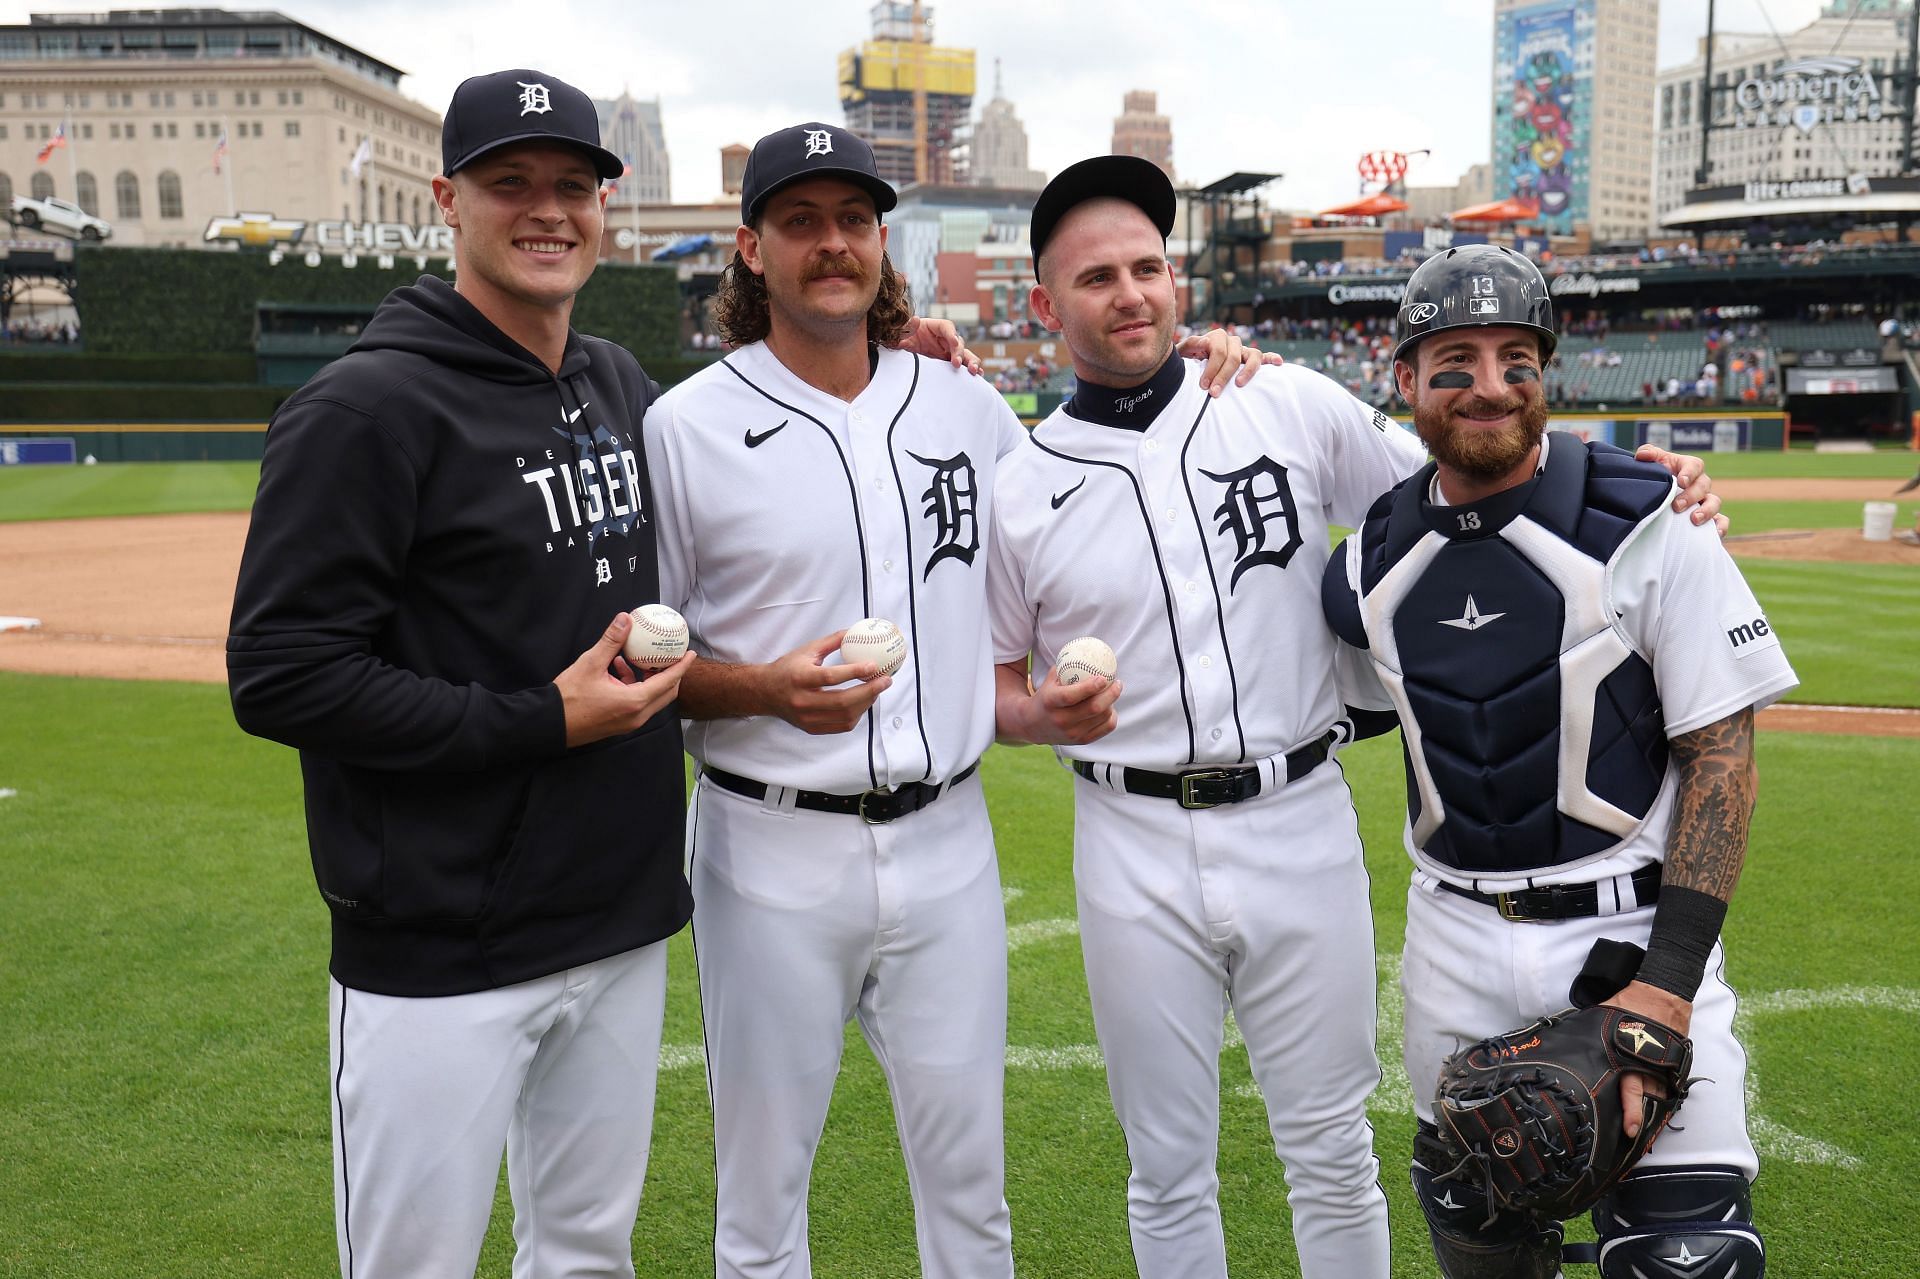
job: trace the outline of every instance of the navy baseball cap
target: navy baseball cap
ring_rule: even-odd
[[[748,158],[743,175],[741,214],[743,224],[751,224],[769,198],[779,190],[796,182],[825,177],[843,179],[870,192],[878,213],[890,212],[898,202],[895,190],[879,176],[872,147],[866,140],[846,129],[818,122],[807,122],[764,136],[756,143]]]
[[[601,145],[597,110],[588,95],[558,79],[530,69],[512,69],[466,79],[455,91],[442,125],[443,174],[450,176],[468,164],[501,147],[528,141],[555,141],[573,145],[588,155],[601,179],[617,179],[625,172],[621,159]]]
[[[1164,239],[1170,235],[1176,219],[1177,199],[1171,180],[1156,164],[1142,157],[1126,155],[1105,155],[1079,161],[1059,173],[1046,185],[1034,205],[1030,225],[1030,244],[1035,264],[1061,221],[1074,207],[1092,198],[1109,197],[1132,203],[1148,216]]]

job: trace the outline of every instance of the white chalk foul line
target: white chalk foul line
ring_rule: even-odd
[[[1758,1013],[1773,1013],[1824,1010],[1849,1007],[1920,1014],[1920,989],[1896,987],[1845,986],[1823,989],[1790,989],[1741,998],[1742,1018]]]
[[[1844,986],[1824,989],[1795,988],[1742,998],[1736,1017],[1736,1031],[1744,1041],[1748,1038],[1754,1016],[1851,1008],[1920,1014],[1920,989],[1899,987]],[[1746,1084],[1750,1134],[1759,1153],[1797,1163],[1824,1164],[1855,1171],[1864,1166],[1864,1160],[1842,1148],[1796,1132],[1759,1114],[1757,1075],[1750,1060]]]
[[[1792,989],[1742,997],[1735,1030],[1746,1040],[1754,1016],[1849,1007],[1920,1015],[1920,988],[1845,986],[1825,989]],[[1397,955],[1382,955],[1377,960],[1378,1040],[1383,1078],[1369,1101],[1369,1111],[1399,1116],[1414,1114],[1413,1092],[1399,1050],[1403,1040],[1404,1008]],[[1760,1114],[1757,1079],[1750,1062],[1746,1085],[1749,1133],[1760,1154],[1797,1163],[1812,1163],[1856,1170],[1864,1166],[1861,1158],[1838,1146],[1797,1132]],[[1105,1070],[1105,1060],[1097,1044],[1073,1044],[1054,1047],[1007,1046],[1005,1063],[1009,1069],[1046,1071]],[[1008,951],[1078,934],[1074,919],[1057,918],[1025,922],[1008,928]],[[660,1071],[704,1067],[705,1053],[701,1045],[662,1045]],[[1230,1013],[1224,1027],[1223,1051],[1244,1051],[1244,1038]],[[1232,1096],[1263,1101],[1258,1085],[1248,1081],[1229,1090]],[[1003,898],[1008,904],[1024,895],[1022,889],[1007,887]],[[0,799],[13,792],[0,791]]]
[[[1078,936],[1076,920],[1055,918],[1028,922],[1010,927],[1007,932],[1008,952],[1017,951],[1027,946],[1046,941],[1069,936]]]

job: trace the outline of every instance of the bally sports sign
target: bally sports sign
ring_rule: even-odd
[[[1887,112],[1877,78],[1865,69],[1860,58],[1832,56],[1803,58],[1783,64],[1766,77],[1750,77],[1734,87],[1735,128],[1794,126],[1806,135],[1822,124],[1880,120]]]

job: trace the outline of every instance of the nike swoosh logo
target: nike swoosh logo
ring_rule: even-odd
[[[1066,501],[1074,495],[1086,482],[1084,475],[1080,482],[1064,492],[1052,496],[1051,505],[1054,510],[1060,509]]]
[[[749,428],[745,434],[745,443],[748,448],[755,448],[785,428],[789,424],[790,418],[773,428],[757,434]]]

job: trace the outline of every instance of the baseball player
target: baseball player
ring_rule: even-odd
[[[851,1017],[856,1017],[888,1079],[913,1193],[922,1272],[933,1279],[975,1279],[1012,1273],[1002,1142],[1006,959],[1003,902],[976,762],[993,737],[993,689],[985,604],[986,548],[999,462],[1025,439],[1021,426],[988,383],[883,346],[907,319],[904,282],[886,260],[884,214],[896,204],[864,140],[836,126],[812,122],[767,135],[753,147],[744,176],[738,252],[715,306],[724,337],[740,349],[665,395],[646,416],[645,444],[657,487],[663,599],[685,614],[699,659],[682,691],[689,750],[702,765],[687,828],[696,941],[717,1142],[716,1271],[721,1279],[808,1276],[807,1185]],[[844,627],[865,616],[892,619],[907,639],[906,663],[888,678],[873,664],[834,661]]]
[[[1340,770],[1324,766],[1347,731],[1331,677],[1334,643],[1319,615],[1318,586],[1331,521],[1357,522],[1378,487],[1414,470],[1425,457],[1414,438],[1318,373],[1289,365],[1211,402],[1170,354],[1176,295],[1165,253],[1176,196],[1158,167],[1133,157],[1103,156],[1068,167],[1042,193],[1033,211],[1034,313],[1068,342],[1079,387],[1000,471],[989,582],[1002,737],[1055,744],[1076,773],[1074,865],[1081,939],[1096,1025],[1132,1165],[1127,1206],[1137,1269],[1153,1279],[1227,1274],[1215,1168],[1223,1017],[1230,1008],[1244,1037],[1287,1175],[1303,1274],[1327,1279],[1388,1274],[1388,1224],[1364,1104],[1375,1083],[1372,927],[1356,820]],[[1090,633],[1115,648],[1124,685],[1094,679],[1063,689],[1049,670],[1066,641]]]
[[[1217,1202],[1218,1060],[1227,1008],[1242,1031],[1290,1182],[1297,1247],[1307,1276],[1386,1275],[1387,1221],[1363,1103],[1376,1082],[1371,921],[1355,818],[1340,770],[1322,767],[1349,731],[1334,684],[1334,645],[1317,600],[1330,521],[1357,522],[1377,483],[1410,474],[1425,456],[1412,437],[1321,375],[1291,366],[1209,401],[1170,352],[1175,292],[1164,250],[1176,199],[1160,169],[1136,158],[1108,156],[1070,166],[1044,190],[1033,211],[1034,313],[1066,338],[1080,387],[1000,472],[990,578],[999,732],[1006,740],[1054,743],[1076,772],[1075,871],[1083,954],[1113,1099],[1130,1152],[1129,1221],[1142,1276],[1224,1276],[1224,1243]],[[1117,649],[1126,687],[1096,678],[1065,688],[1049,673],[1032,688],[1028,672],[1049,672],[1063,643],[1093,634]]]
[[[1557,342],[1546,284],[1530,261],[1500,246],[1449,249],[1413,273],[1400,310],[1394,374],[1435,461],[1382,498],[1326,569],[1325,609],[1336,632],[1365,651],[1406,737],[1409,851],[1414,860],[1403,965],[1406,1064],[1420,1110],[1412,1177],[1442,1273],[1453,1279],[1547,1279],[1560,1271],[1561,1223],[1490,1205],[1452,1172],[1426,1093],[1453,1049],[1583,1001],[1610,1003],[1692,1036],[1696,1080],[1681,1116],[1631,1175],[1594,1210],[1602,1279],[1669,1279],[1760,1275],[1765,1259],[1748,1200],[1757,1161],[1744,1124],[1744,1066],[1718,933],[1742,863],[1754,795],[1753,714],[1797,684],[1760,607],[1716,537],[1669,512],[1672,477],[1617,450],[1549,432],[1540,372]],[[1626,1132],[1637,1131],[1643,1074],[1622,1084]]]
[[[683,817],[681,731],[669,708],[688,659],[637,684],[619,656],[630,608],[656,597],[656,568],[639,417],[656,390],[627,351],[569,328],[573,300],[598,258],[606,180],[623,167],[601,144],[592,100],[554,77],[523,68],[465,80],[446,113],[435,198],[454,235],[458,285],[427,277],[390,295],[351,350],[293,395],[273,420],[236,593],[228,649],[232,703],[242,728],[300,748],[313,867],[332,916],[329,1040],[336,1220],[341,1273],[350,1279],[472,1276],[506,1150],[519,1275],[632,1275],[631,1238],[645,1175],[665,993],[665,941],[692,913],[675,833]]]

